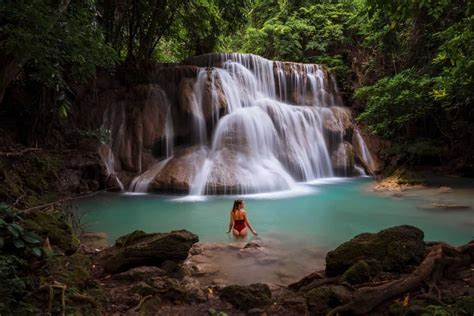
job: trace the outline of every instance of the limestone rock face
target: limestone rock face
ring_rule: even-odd
[[[322,118],[323,122],[323,127],[326,133],[331,134],[339,134],[346,135],[352,130],[353,126],[352,120],[352,116],[351,112],[349,108],[336,106],[332,106],[325,111]]]
[[[195,79],[191,78],[183,78],[180,82],[178,88],[178,94],[177,96],[179,108],[182,113],[188,115],[193,114],[194,110],[193,103],[197,101],[194,95],[194,89]]]
[[[352,136],[352,143],[354,148],[354,152],[357,159],[364,167],[370,174],[375,174],[381,172],[383,168],[383,164],[381,160],[373,153],[373,148],[377,149],[381,146],[378,141],[367,135],[363,135],[363,134],[360,130],[356,130]],[[363,144],[361,143],[365,141],[365,149]],[[368,151],[370,147],[372,150]]]
[[[207,154],[207,149],[201,147],[195,146],[193,147],[189,147],[176,153],[175,158],[173,159],[163,168],[150,185],[151,191],[169,191],[181,193],[189,193],[191,183],[203,164]]]
[[[346,176],[351,175],[354,167],[354,152],[353,147],[350,143],[346,142],[341,142],[334,152],[332,152],[331,157],[331,161],[334,171],[336,175]]]
[[[127,95],[125,99],[115,100],[115,102],[109,105],[105,113],[105,126],[113,134],[111,147],[117,160],[116,162],[118,169],[123,169],[136,172],[140,172],[145,169],[148,165],[143,158],[143,152],[148,150],[150,152],[155,142],[160,140],[164,137],[167,112],[170,106],[165,93],[158,85],[152,84],[135,86]]]
[[[372,260],[384,271],[402,271],[406,266],[420,263],[425,254],[425,245],[423,241],[424,234],[421,230],[415,227],[406,225],[389,228],[376,233],[363,233],[342,244],[334,250],[329,252],[326,257],[326,274],[329,276],[341,275],[356,262],[360,260]]]
[[[239,309],[247,311],[253,308],[260,307],[267,305],[271,303],[271,291],[267,284],[257,283],[248,286],[230,285],[223,288],[221,294],[221,298],[229,302],[233,305]]]
[[[198,236],[185,230],[173,231],[169,233],[159,233],[147,234],[141,231],[137,231],[119,238],[114,246],[108,250],[108,255],[104,257],[104,270],[109,273],[113,274],[125,271],[140,266],[161,266],[165,261],[179,262],[185,260],[188,255],[190,249],[194,243],[198,242]]]

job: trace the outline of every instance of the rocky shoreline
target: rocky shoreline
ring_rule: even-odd
[[[205,252],[206,244],[200,244],[196,235],[184,230],[167,233],[148,234],[137,231],[119,238],[113,246],[99,251],[84,245],[83,251],[88,252],[92,260],[92,274],[104,291],[106,315],[146,315],[150,314],[171,315],[320,315],[331,314],[416,315],[424,313],[430,314],[440,310],[459,315],[471,315],[474,311],[474,241],[458,248],[442,243],[423,242],[423,231],[411,226],[399,226],[386,229],[377,233],[363,233],[327,253],[325,270],[315,271],[299,281],[289,285],[265,284],[233,285],[218,281],[213,284],[201,284],[196,276],[199,272],[199,259]],[[242,247],[237,251],[248,252],[259,251],[260,246],[257,241],[233,247]]]

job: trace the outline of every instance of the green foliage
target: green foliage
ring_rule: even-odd
[[[174,62],[196,54],[208,53],[220,48],[224,45],[228,36],[237,30],[246,20],[250,0],[239,1],[223,0],[172,0],[159,1],[141,0],[137,1],[127,0],[119,4],[114,1],[101,0],[98,7],[103,17],[101,23],[105,30],[105,36],[107,40],[115,49],[121,58],[138,63],[154,58],[160,61]]]
[[[357,118],[368,123],[369,131],[379,136],[386,138],[392,138],[404,135],[404,131],[424,116],[432,109],[430,92],[431,93],[433,84],[432,80],[427,76],[418,74],[415,69],[408,69],[392,77],[388,77],[380,80],[375,84],[371,86],[366,86],[358,89],[354,96],[364,101],[367,105],[365,111]]]
[[[24,220],[18,213],[6,204],[0,202],[0,296],[3,300],[0,304],[0,313],[11,314],[10,308],[14,305],[20,302],[22,298],[32,285],[31,280],[24,271],[28,269],[28,262],[31,262],[34,258],[38,258],[42,256],[42,252],[39,246],[41,238],[37,234],[30,230],[25,228],[23,224]]]
[[[41,238],[37,234],[30,230],[26,229],[22,226],[23,218],[19,216],[19,214],[7,205],[2,203],[0,206],[0,250],[9,251],[24,257],[34,256],[41,257],[42,253],[39,245]]]
[[[353,13],[353,6],[350,2],[322,3],[307,5],[297,8],[290,2],[279,2],[279,6],[274,6],[275,1],[265,0],[260,2],[252,12],[251,21],[256,21],[246,29],[241,45],[243,51],[258,54],[273,59],[295,61],[314,62],[315,57],[320,56],[327,58],[339,51],[339,46],[347,40],[346,34],[347,26],[346,22]],[[267,18],[265,20],[259,17],[260,13]],[[263,9],[267,11],[262,13],[256,9]]]
[[[23,54],[30,57],[25,67],[31,68],[30,77],[48,86],[58,90],[64,87],[64,79],[83,80],[88,78],[95,74],[95,66],[100,65],[107,65],[114,62],[114,55],[112,50],[105,44],[102,33],[95,22],[95,8],[93,0],[72,1],[64,14],[54,13],[48,1],[39,0],[31,1],[5,1],[0,3],[0,15],[2,19],[0,49],[5,55],[14,54]]]

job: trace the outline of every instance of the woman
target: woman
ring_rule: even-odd
[[[235,200],[233,207],[230,213],[230,221],[229,228],[227,232],[228,234],[232,229],[234,237],[243,237],[247,236],[247,226],[252,233],[256,236],[257,234],[252,227],[250,223],[247,218],[247,213],[243,208],[245,203],[241,200]]]

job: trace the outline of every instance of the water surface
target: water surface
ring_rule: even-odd
[[[106,193],[81,202],[79,206],[79,215],[86,230],[106,232],[111,243],[118,237],[137,229],[149,232],[166,232],[171,230],[186,229],[199,235],[200,241],[218,244],[216,248],[200,258],[212,272],[201,276],[201,282],[208,284],[217,280],[224,280],[230,283],[248,284],[256,282],[287,284],[323,267],[326,252],[361,232],[375,232],[388,227],[405,224],[413,225],[425,231],[425,240],[441,240],[456,245],[464,244],[474,237],[474,198],[472,187],[461,186],[447,193],[440,193],[439,188],[384,194],[370,192],[371,179],[363,178],[346,179],[327,179],[300,186],[298,190],[244,196],[249,218],[259,237],[249,236],[246,241],[256,241],[263,246],[262,250],[250,255],[241,249],[245,243],[237,241],[226,233],[229,221],[229,214],[234,197],[168,196]],[[471,206],[467,209],[432,209],[432,203]]]
[[[376,194],[368,191],[367,187],[373,180],[366,178],[322,180],[313,184],[302,185],[300,190],[267,194],[251,195],[244,197],[249,218],[261,238],[278,235],[282,238],[305,240],[316,246],[333,247],[361,232],[374,232],[392,226],[406,224],[417,226],[425,232],[425,240],[441,240],[457,245],[465,243],[472,239],[474,234],[474,197],[471,189],[454,190],[449,193],[439,193],[435,190],[410,191],[399,194]],[[186,229],[199,235],[201,241],[227,241],[231,238],[226,234],[233,197],[182,197],[147,194],[127,194],[105,193],[80,202],[79,209],[80,219],[86,230],[106,232],[111,243],[118,237],[137,229],[149,232],[161,232],[179,229]],[[433,203],[466,205],[472,208],[459,210],[433,209],[429,208]]]

